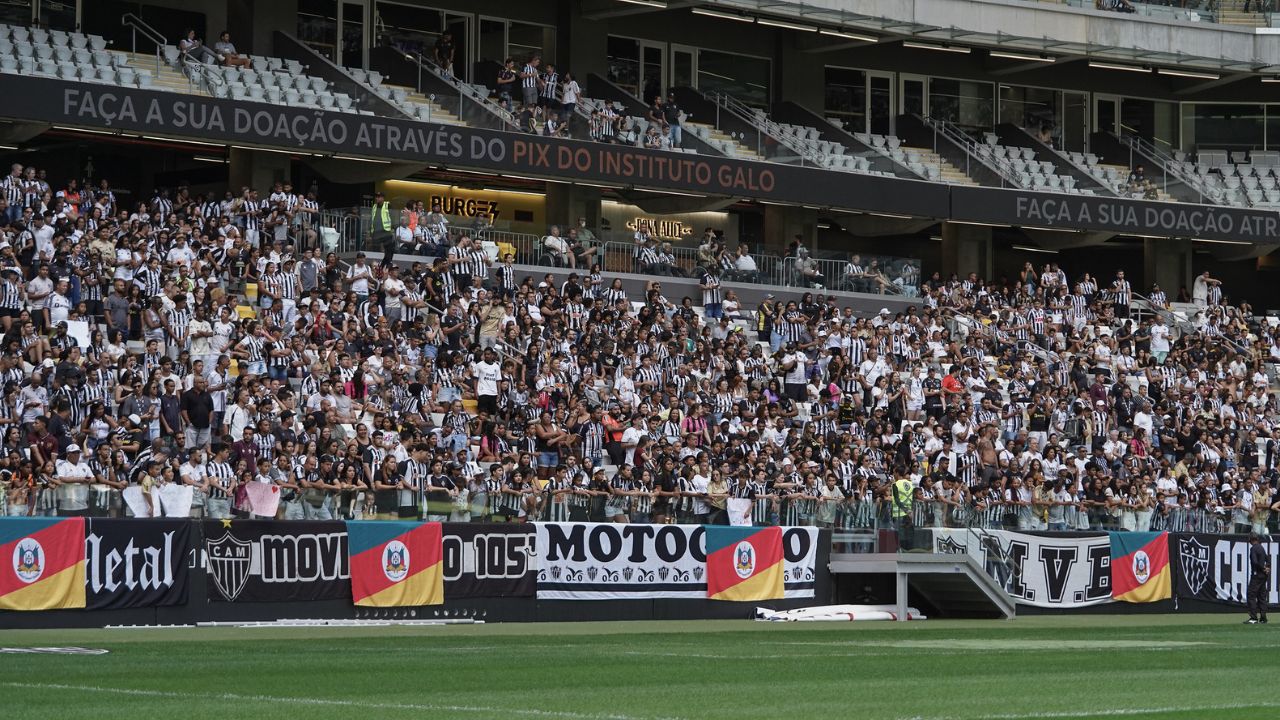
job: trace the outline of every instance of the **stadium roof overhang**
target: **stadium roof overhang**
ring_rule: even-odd
[[[427,167],[625,190],[649,190],[704,199],[732,198],[901,219],[932,219],[1021,229],[1205,239],[1231,243],[1270,244],[1280,235],[1280,211],[1199,205],[964,186],[797,166],[562,139],[468,127],[444,126],[411,120],[322,111],[153,90],[114,87],[0,73],[0,95],[24,99],[0,107],[0,117],[17,122],[16,128],[29,135],[33,123],[95,134],[87,137],[161,138],[179,141],[194,148],[231,146],[297,154],[317,163],[347,162],[370,165],[369,176],[401,177]]]
[[[1077,39],[1014,33],[982,11],[937,15],[971,25],[922,23],[921,18],[930,16],[926,2],[866,2],[847,0],[814,0],[810,3],[781,0],[597,0],[583,15],[599,18],[689,8],[700,14],[827,36],[836,45],[843,36],[861,42],[916,40],[1051,56],[1060,59],[1088,59],[1129,64],[1138,68],[1159,66],[1210,69],[1230,74],[1280,74],[1280,47],[1269,53],[1256,52],[1256,43],[1263,38],[1268,48],[1277,45],[1270,29],[1239,28],[1224,25],[1142,19],[1061,5],[1008,2],[997,0],[945,0],[949,6],[969,5],[977,9],[1006,9],[1024,18],[1030,13],[1066,13],[1038,23],[1012,24],[1029,29],[1053,24],[1055,19],[1084,21],[1099,25],[1108,23],[1149,24],[1148,42],[1119,42],[1133,38],[1123,33],[1106,30],[1074,32]],[[1217,54],[1186,52],[1185,47],[1215,48]],[[1114,43],[1095,42],[1081,37],[1099,36],[1117,39]],[[1186,43],[1182,33],[1195,33],[1199,43]],[[855,8],[874,9],[876,14],[860,12]]]

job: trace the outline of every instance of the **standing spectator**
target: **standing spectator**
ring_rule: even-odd
[[[450,30],[446,29],[439,37],[435,44],[433,52],[435,64],[439,67],[444,77],[450,79],[453,75],[453,65],[454,61],[455,47],[452,34]]]
[[[581,94],[581,90],[572,73],[565,73],[563,77],[563,84],[561,90],[561,111],[564,124],[567,130],[571,131],[576,113],[577,102]]]
[[[511,113],[512,109],[512,94],[520,77],[517,71],[514,59],[509,57],[504,60],[503,66],[499,70],[495,81],[497,98],[500,105]]]
[[[541,60],[539,54],[534,54],[529,59],[519,74],[523,105],[526,109],[530,109],[538,104],[539,86],[540,78],[539,67]]]
[[[681,119],[682,111],[676,100],[674,92],[668,94],[667,101],[662,109],[665,127],[669,129],[670,145],[672,147],[678,148],[682,146]]]
[[[543,109],[545,114],[549,115],[551,110],[557,110],[561,107],[560,92],[560,77],[552,63],[546,63],[545,72],[538,77],[538,87],[539,91],[538,104]]]

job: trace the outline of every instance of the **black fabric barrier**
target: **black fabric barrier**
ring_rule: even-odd
[[[23,100],[0,105],[0,117],[142,135],[156,134],[202,141],[260,145],[326,155],[350,154],[396,161],[657,189],[666,189],[904,216],[1043,228],[1058,228],[1171,237],[1267,242],[1280,235],[1280,211],[963,186],[589,142],[493,130],[440,125],[412,120],[323,111],[152,90],[114,87],[0,73],[0,95]]]
[[[134,520],[89,518],[86,525],[86,608],[92,610],[181,605],[187,603],[190,572],[196,548],[193,542],[193,523],[185,520],[161,519]]]
[[[159,590],[135,582],[134,590],[117,592],[94,604],[95,593],[89,590],[91,609],[41,612],[0,612],[0,629],[192,624],[203,622],[244,622],[289,619],[397,619],[474,618],[488,622],[583,621],[670,619],[743,619],[752,617],[756,605],[785,609],[829,603],[834,599],[828,572],[830,531],[819,531],[814,598],[741,603],[694,599],[648,599],[593,601],[537,600],[532,525],[444,523],[445,603],[437,607],[357,608],[351,601],[345,525],[341,521],[232,521],[229,529],[220,521],[178,520],[93,519],[86,535],[99,537],[95,541],[104,557],[113,550],[125,557],[132,536],[136,556],[164,558],[172,563],[173,589]],[[249,558],[243,581],[239,580],[242,557]],[[164,550],[164,536],[172,531],[171,550]],[[214,569],[222,559],[235,564],[232,568]],[[123,588],[124,570],[116,570],[115,579]],[[239,593],[223,593],[239,585]],[[186,538],[175,528],[185,526]]]
[[[1174,576],[1174,595],[1179,598],[1191,598],[1202,601],[1242,606],[1246,603],[1248,582],[1250,578],[1248,535],[1215,535],[1196,533],[1180,533],[1169,535],[1171,565]],[[1272,573],[1267,606],[1280,607],[1280,591],[1277,587],[1276,574],[1280,568],[1280,542],[1269,538],[1262,543],[1271,558]]]
[[[947,188],[939,183],[825,171],[821,169],[649,149],[383,117],[303,109],[265,103],[225,100],[196,95],[86,84],[53,79],[0,74],[0,95],[23,98],[22,103],[4,103],[0,117],[141,134],[162,134],[199,140],[272,146],[307,153],[360,155],[408,162],[676,190],[899,214],[913,213],[942,218],[947,209]]]

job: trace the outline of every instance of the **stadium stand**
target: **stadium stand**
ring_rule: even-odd
[[[1067,271],[1056,261],[1026,264],[1021,273],[923,271],[920,258],[878,257],[784,241],[795,225],[811,235],[833,216],[885,236],[927,233],[944,219],[858,213],[762,214],[763,246],[709,232],[699,241],[650,232],[640,216],[612,229],[568,223],[574,198],[544,196],[537,233],[497,229],[484,220],[403,203],[324,208],[316,194],[258,182],[257,168],[221,174],[193,196],[166,167],[131,188],[113,187],[109,170],[25,150],[0,184],[5,224],[0,250],[0,432],[0,478],[6,515],[130,516],[151,509],[125,501],[130,488],[195,487],[191,512],[214,518],[255,514],[246,489],[259,482],[281,488],[280,519],[389,518],[725,522],[728,499],[750,500],[752,522],[866,531],[901,523],[889,493],[894,480],[910,479],[916,526],[1062,530],[1260,531],[1272,527],[1280,438],[1275,397],[1280,326],[1205,271],[1184,292],[1138,282],[1096,256]],[[908,179],[911,190],[995,187],[1049,194],[1268,208],[1280,202],[1278,154],[1270,149],[1159,151],[1127,136],[1120,120],[1097,130],[1097,142],[1133,142],[1135,163],[1020,136],[990,121],[980,129],[896,109],[877,132],[802,107],[754,107],[726,92],[678,87],[679,110],[657,118],[639,95],[594,75],[560,135],[745,161],[753,167],[802,164],[824,178],[871,182]],[[439,67],[422,53],[400,53],[431,85],[344,59],[330,68],[257,49],[232,66],[159,39],[154,54],[117,50],[99,34],[0,26],[0,72],[336,113],[555,134],[556,79],[541,111]],[[483,191],[543,180],[460,169]],[[683,205],[674,191],[646,209],[725,209],[735,198]],[[611,201],[651,202],[625,187],[599,186]],[[370,183],[340,167],[330,187]],[[958,255],[954,223],[935,238]],[[1222,24],[1234,19],[1221,5],[1211,13]],[[75,127],[54,130],[88,143]]]

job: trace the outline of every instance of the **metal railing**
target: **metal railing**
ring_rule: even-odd
[[[125,13],[121,18],[121,25],[131,28],[131,51],[137,53],[137,39],[139,32],[145,38],[155,43],[156,71],[158,76],[163,65],[163,49],[168,44],[166,38],[134,13]]]
[[[1136,151],[1158,165],[1162,171],[1164,181],[1162,189],[1167,195],[1169,175],[1173,176],[1187,187],[1195,190],[1198,194],[1200,203],[1222,204],[1223,192],[1212,193],[1199,175],[1185,173],[1180,162],[1170,153],[1162,150],[1142,137],[1136,135],[1126,134],[1118,139],[1130,148],[1129,165],[1132,169],[1135,165],[1132,153]]]
[[[716,106],[715,127],[719,128],[721,124],[721,112],[729,114],[748,124],[756,130],[755,150],[763,158],[774,161],[792,156],[777,153],[777,147],[787,148],[802,165],[808,164],[819,167],[826,167],[823,156],[807,144],[784,132],[781,126],[759,110],[747,105],[738,99],[726,93],[711,93],[704,96]],[[773,148],[768,148],[764,140],[766,136],[778,144]]]
[[[488,99],[487,93],[481,91],[475,86],[465,82],[453,75],[444,73],[439,67],[420,52],[402,54],[405,60],[414,64],[417,70],[416,89],[422,94],[422,72],[429,73],[458,91],[458,102],[457,115],[460,120],[469,125],[477,125],[494,129],[513,129],[518,127],[514,115]],[[437,103],[440,99],[432,96],[432,101]]]
[[[1001,187],[1005,187],[1005,183],[1014,188],[1023,188],[1024,186],[1011,164],[990,154],[989,146],[978,141],[947,121],[935,118],[923,118],[924,123],[949,141],[957,145],[964,151],[966,158],[965,176],[972,177],[971,163],[975,161],[997,174],[1002,180]],[[987,152],[982,152],[984,147],[988,148]]]
[[[187,55],[183,55],[179,57],[182,65],[183,74],[187,77],[189,88],[194,91],[201,90],[211,95],[218,95],[214,91],[214,86],[227,87],[227,82],[217,66],[213,66],[197,60]]]

